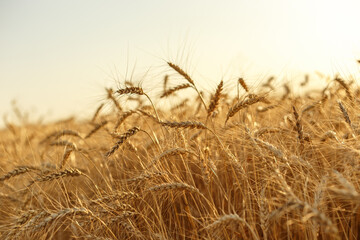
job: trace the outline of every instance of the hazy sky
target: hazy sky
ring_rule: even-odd
[[[47,115],[49,119],[76,113],[82,116],[94,111],[104,96],[104,86],[116,88],[116,80],[123,80],[130,77],[134,68],[133,81],[142,81],[144,86],[151,94],[156,95],[162,89],[158,84],[169,70],[165,63],[169,60],[175,62],[188,71],[202,88],[212,89],[222,79],[232,81],[241,75],[250,83],[258,84],[272,74],[287,81],[300,80],[305,72],[321,71],[327,74],[359,75],[360,70],[355,61],[360,55],[360,1],[287,0],[187,1],[176,1],[154,0],[150,1],[68,0],[55,1],[45,0],[0,0],[0,114],[10,113],[10,100],[16,99],[21,108],[34,112],[34,116]]]

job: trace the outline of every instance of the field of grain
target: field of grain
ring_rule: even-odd
[[[106,99],[93,108],[94,116],[87,120],[68,119],[48,124],[17,124],[6,121],[6,128],[0,132],[0,239],[266,239],[360,239],[360,145],[358,141],[360,113],[360,89],[355,82],[337,77],[330,80],[324,89],[295,93],[287,86],[274,88],[272,78],[254,87],[241,78],[237,80],[238,91],[230,92],[223,81],[210,93],[203,93],[195,81],[181,67],[169,62],[170,75],[164,78],[163,93],[157,98],[150,98],[146,91],[137,85],[126,84],[124,88],[105,90]],[[162,109],[156,105],[160,99],[181,99],[177,105]],[[296,84],[297,88],[305,88],[308,82],[307,77],[304,82]]]

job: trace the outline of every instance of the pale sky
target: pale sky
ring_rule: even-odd
[[[287,81],[300,81],[304,74],[319,71],[330,75],[337,74],[359,76],[360,68],[356,63],[356,59],[360,58],[360,1],[350,0],[335,1],[327,0],[287,0],[187,1],[144,0],[140,1],[82,0],[63,0],[59,1],[43,0],[0,0],[0,117],[11,112],[11,100],[16,99],[20,108],[32,112],[35,117],[45,114],[47,120],[76,114],[82,116],[93,112],[104,98],[104,87],[116,87],[116,80],[123,80],[129,78],[134,68],[133,81],[142,81],[144,88],[152,94],[157,95],[162,88],[159,84],[165,74],[170,72],[165,61],[172,61],[185,69],[195,80],[200,88],[211,89],[222,79],[230,82],[241,76],[251,84],[257,85],[271,75]]]

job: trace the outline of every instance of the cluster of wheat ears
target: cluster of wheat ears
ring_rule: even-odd
[[[170,77],[165,77],[163,93],[158,98],[179,98],[179,91],[193,91],[195,97],[183,99],[180,103],[166,110],[158,108],[143,88],[128,83],[121,89],[106,89],[107,98],[96,110],[92,118],[88,120],[69,119],[49,124],[14,124],[6,121],[6,129],[1,131],[0,170],[0,239],[266,239],[360,239],[360,233],[360,168],[359,117],[360,89],[353,82],[336,77],[323,89],[296,96],[286,84],[283,92],[274,91],[272,78],[256,88],[247,85],[244,79],[237,79],[238,93],[232,97],[222,80],[212,94],[205,94],[198,89],[195,81],[179,66],[169,62]],[[172,76],[177,76],[178,85],[169,89],[168,84]],[[310,79],[306,78],[298,87],[304,87]],[[135,102],[137,107],[129,108],[128,102]]]

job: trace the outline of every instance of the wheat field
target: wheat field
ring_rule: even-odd
[[[176,64],[169,62],[168,67],[172,74],[164,78],[163,90],[157,99],[151,98],[143,88],[127,82],[124,88],[104,90],[106,99],[95,106],[93,116],[85,121],[72,118],[45,124],[17,124],[5,121],[6,128],[0,132],[1,149],[0,154],[0,239],[266,239],[360,239],[360,233],[360,161],[360,145],[357,140],[360,130],[359,98],[360,89],[355,82],[337,77],[330,80],[325,88],[296,94],[286,84],[280,89],[274,87],[273,77],[256,87],[248,85],[242,77],[235,81],[239,90],[234,93],[225,88],[225,82],[221,81],[212,93],[204,93],[190,75]],[[176,105],[162,109],[155,103],[172,98],[181,99]],[[310,80],[306,78],[297,87],[304,89]],[[190,94],[180,96],[184,90]]]

